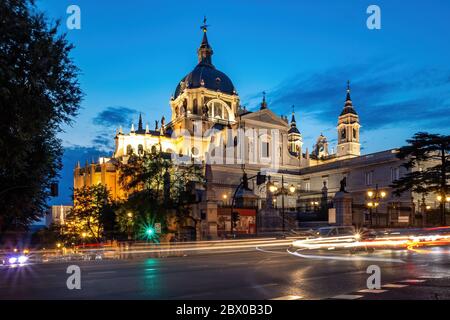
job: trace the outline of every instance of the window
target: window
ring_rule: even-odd
[[[270,154],[269,153],[269,142],[263,142],[262,145],[262,157],[268,158]]]
[[[132,146],[131,145],[127,145],[126,150],[127,155],[131,155],[133,152]]]
[[[193,114],[197,115],[198,113],[198,108],[197,99],[194,99],[193,102]]]
[[[391,168],[391,182],[395,182],[393,181],[399,180],[400,176],[400,170],[397,166],[396,168]]]
[[[138,154],[141,155],[144,153],[144,149],[142,144],[139,144],[138,147]]]
[[[221,104],[216,102],[215,104],[214,102],[214,109],[213,113],[215,118],[220,118],[224,117],[222,115],[222,106]]]
[[[365,173],[365,182],[366,186],[368,186],[372,185],[373,181],[373,171],[370,171]]]
[[[346,131],[344,127],[341,131],[341,140],[345,140],[346,138]]]
[[[222,102],[217,100],[215,101],[211,101],[208,105],[208,116],[217,119],[228,120],[229,116],[228,111],[226,105]]]
[[[305,186],[304,190],[307,192],[309,192],[311,189],[311,185],[309,180],[307,181],[305,181]]]

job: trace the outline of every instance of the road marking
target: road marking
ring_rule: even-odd
[[[302,299],[302,296],[291,295],[287,295],[289,296],[285,296],[271,299],[269,300],[298,300]]]
[[[351,261],[376,261],[385,262],[406,263],[402,260],[400,259],[396,259],[380,258],[374,257],[352,256],[340,256],[334,255],[330,256],[322,255],[305,255],[298,252],[299,250],[292,252],[288,249],[286,250],[289,254],[303,258],[309,259],[330,260]]]
[[[278,284],[276,283],[269,283],[267,284],[259,285],[251,286],[251,288],[258,289],[258,288],[262,288],[274,286],[278,286]]]
[[[409,279],[405,280],[399,282],[406,283],[422,283],[426,281],[427,280],[412,279]]]
[[[373,293],[377,294],[382,293],[387,291],[388,290],[374,289],[365,289],[357,291],[360,293]]]
[[[100,272],[89,272],[88,275],[101,274],[110,274],[118,272],[116,271],[102,271]]]
[[[389,288],[401,288],[408,287],[408,285],[392,284],[385,284],[387,285],[383,285],[382,287]]]
[[[233,266],[238,265],[247,265],[250,263],[246,262],[237,262],[233,263],[228,263],[227,265]]]
[[[433,275],[429,275],[431,276],[421,276],[418,278],[427,279],[440,279],[444,278],[443,276],[439,276],[435,275],[437,276]]]
[[[336,299],[349,300],[353,300],[358,299],[364,297],[361,295],[337,295],[339,296],[335,296],[331,299]]]

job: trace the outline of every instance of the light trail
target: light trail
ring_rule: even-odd
[[[334,256],[320,255],[308,255],[302,254],[297,251],[301,250],[299,249],[294,252],[292,252],[288,249],[287,248],[287,252],[292,255],[307,259],[331,260],[348,261],[369,261],[384,262],[405,263],[404,261],[400,259],[384,258],[375,257],[353,256],[340,256],[332,255]]]
[[[370,240],[360,241],[360,235],[356,234],[356,235],[336,237],[322,238],[299,240],[294,241],[292,245],[300,249],[304,250],[325,249],[332,250],[341,248],[348,249],[364,248],[364,249],[385,247],[390,248],[403,248],[420,253],[424,253],[429,251],[414,249],[418,247],[443,246],[450,244],[450,235],[444,234],[399,235],[397,236],[382,236],[382,237]],[[436,231],[434,228],[432,231]]]

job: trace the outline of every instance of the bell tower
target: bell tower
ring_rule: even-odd
[[[288,131],[288,148],[291,155],[298,157],[300,157],[302,153],[302,144],[303,146],[302,136],[300,132],[297,127],[296,122],[294,108],[294,106],[292,106],[292,117],[290,125],[290,129]]]
[[[361,150],[360,139],[360,128],[359,117],[354,108],[350,95],[350,83],[348,80],[347,85],[347,92],[346,101],[343,110],[340,115],[338,119],[338,124],[337,128],[338,136],[337,157],[344,157],[348,158],[360,156],[361,155],[360,148]]]

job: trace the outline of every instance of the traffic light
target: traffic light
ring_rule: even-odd
[[[266,175],[261,173],[262,172],[258,172],[256,177],[256,181],[258,186],[264,184],[265,184],[266,180]]]
[[[152,237],[155,233],[155,231],[153,227],[147,227],[145,231],[145,232],[147,236],[148,237]]]
[[[58,184],[56,183],[51,183],[50,188],[51,197],[57,197],[59,192],[58,191]]]

